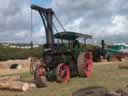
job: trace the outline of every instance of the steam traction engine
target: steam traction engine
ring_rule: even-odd
[[[51,80],[49,81],[55,80],[59,82],[67,82],[70,80],[70,76],[74,76],[78,75],[88,77],[90,77],[93,71],[93,64],[91,52],[87,51],[84,45],[82,47],[78,40],[78,38],[84,38],[84,42],[85,41],[88,39],[92,38],[92,36],[78,33],[74,32],[68,32],[64,30],[64,32],[60,32],[55,34],[53,34],[53,25],[55,28],[53,21],[53,16],[54,16],[62,27],[63,27],[62,25],[55,15],[55,14],[52,9],[48,9],[40,7],[35,5],[31,5],[31,9],[33,9],[39,12],[40,15],[45,29],[46,37],[46,44],[43,45],[43,58],[40,64],[37,64],[34,73],[34,78],[36,82],[37,87],[42,87],[47,86],[47,80]],[[55,39],[59,40],[62,42],[55,43]]]

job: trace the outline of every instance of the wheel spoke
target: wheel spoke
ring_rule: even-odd
[[[45,87],[47,87],[47,79],[45,75],[46,73],[46,71],[44,67],[40,65],[38,65],[37,64],[36,69],[34,73],[34,77],[35,83],[38,88]]]
[[[57,74],[56,72],[57,76],[56,74],[58,81],[62,82],[69,81],[70,75],[70,71],[68,65],[64,64],[60,64],[59,66],[58,64],[57,70]]]

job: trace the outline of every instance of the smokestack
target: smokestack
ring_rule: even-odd
[[[104,51],[105,44],[104,40],[101,40],[101,47]]]

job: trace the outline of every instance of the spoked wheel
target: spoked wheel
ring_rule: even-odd
[[[68,65],[66,64],[59,64],[56,70],[56,77],[58,82],[68,82],[70,79],[70,70]]]
[[[45,87],[47,87],[47,83],[46,74],[46,67],[45,69],[42,65],[38,65],[37,64],[36,69],[34,73],[34,77],[35,83],[38,88]]]
[[[36,68],[36,66],[39,62],[39,60],[37,58],[33,57],[30,59],[30,73],[33,74]]]
[[[107,54],[106,59],[107,57],[107,61],[110,61],[108,62],[112,61],[112,56],[109,54]]]
[[[80,76],[90,77],[92,75],[93,71],[93,65],[92,56],[90,52],[85,53],[87,52],[83,52],[79,54],[81,55],[78,56],[77,62],[78,72]]]
[[[34,64],[31,63],[30,66],[30,73],[33,74],[35,69],[36,69],[36,65],[38,65],[36,63]]]

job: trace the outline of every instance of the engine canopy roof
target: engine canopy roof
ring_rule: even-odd
[[[54,37],[57,39],[70,40],[75,40],[79,38],[90,39],[93,37],[90,35],[80,33],[67,31],[65,32],[61,32],[54,34]]]

